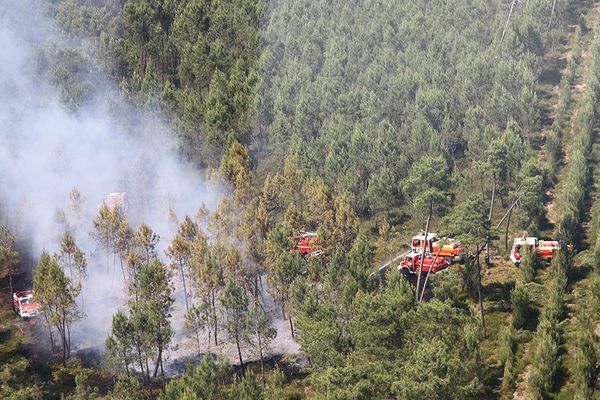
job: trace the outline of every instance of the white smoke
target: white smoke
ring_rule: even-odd
[[[2,218],[16,234],[21,243],[27,243],[26,252],[36,260],[42,250],[58,252],[64,225],[58,222],[57,215],[64,213],[80,248],[87,254],[89,277],[83,284],[83,310],[87,317],[75,326],[74,346],[101,346],[109,330],[113,313],[125,304],[125,292],[118,263],[114,272],[112,255],[108,272],[105,254],[97,250],[99,246],[91,239],[92,223],[101,202],[110,192],[127,192],[131,206],[127,214],[133,226],[145,222],[161,236],[159,256],[164,260],[164,251],[176,228],[171,211],[181,220],[185,214],[193,216],[203,203],[210,209],[215,206],[220,196],[219,189],[209,189],[200,172],[179,158],[175,136],[156,120],[144,122],[141,114],[130,120],[142,120],[133,132],[114,122],[106,104],[122,104],[110,83],[103,83],[95,102],[73,113],[61,104],[59,93],[37,71],[35,54],[49,46],[68,46],[44,20],[38,2],[0,0],[0,207]],[[70,209],[69,194],[75,186],[83,197],[81,215],[78,219]]]

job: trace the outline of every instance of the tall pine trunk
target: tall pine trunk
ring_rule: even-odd
[[[123,350],[123,359],[126,371],[127,377],[130,377],[129,364],[129,362],[127,360],[127,351],[125,350]]]
[[[481,315],[482,323],[482,332],[485,339],[486,336],[486,331],[485,318],[483,304],[481,285],[481,272],[480,255],[480,251],[479,246],[477,246],[476,259],[477,266],[478,282],[478,288],[479,306]]]
[[[70,326],[68,322],[66,322],[67,340],[67,358],[69,358],[70,357],[71,345]]]
[[[154,369],[153,374],[153,378],[156,378],[158,371],[162,358],[162,345],[159,344],[158,349],[158,353],[157,358]]]
[[[160,362],[161,377],[163,389],[164,389],[166,384],[165,379],[163,364],[162,356]]]
[[[189,305],[187,292],[185,276],[184,272],[183,265],[180,264],[180,270],[183,286],[185,301],[186,307],[186,311],[189,311]]]
[[[260,333],[260,329],[258,329],[257,332],[258,343],[260,360],[261,374],[262,382],[264,387],[266,388],[266,383],[264,367],[264,359],[262,345],[262,338]]]
[[[138,360],[140,367],[140,368],[142,375],[144,381],[146,381],[146,376],[144,372],[143,360],[142,355],[141,347],[138,341],[137,340],[139,340],[139,337],[138,337],[136,341],[136,347],[138,355]]]
[[[239,335],[240,334],[236,333],[235,338],[236,345],[239,359],[240,365],[240,366],[242,369],[243,372],[244,370],[244,366],[241,351],[239,339]]]
[[[512,207],[509,211],[506,227],[505,232],[505,249],[508,250],[508,236],[510,223],[512,212]]]
[[[212,300],[213,316],[214,334],[214,338],[215,346],[219,345],[218,344],[217,335],[217,328],[218,330],[217,321],[216,307],[215,296],[215,289],[213,289],[212,292]]]
[[[67,342],[66,337],[65,322],[65,318],[64,313],[63,311],[62,320],[60,323],[61,327],[60,332],[62,339],[63,350],[62,353],[63,354],[62,358],[63,366],[66,367],[67,351]]]
[[[493,212],[495,198],[496,190],[496,181],[495,177],[493,177],[492,184],[492,193],[488,217],[488,221],[491,221]],[[490,252],[490,238],[488,234],[486,237],[486,242],[485,246],[486,256],[485,261],[486,259],[486,268],[490,268],[490,260],[489,256]]]
[[[148,359],[149,359],[148,355],[145,350],[144,352],[146,368],[146,372],[147,382],[150,383],[151,379],[150,381],[149,364]]]

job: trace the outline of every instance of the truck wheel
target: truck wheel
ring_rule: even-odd
[[[454,261],[453,258],[449,257],[444,257],[444,261],[445,261],[449,264],[447,265],[451,265],[453,262]]]

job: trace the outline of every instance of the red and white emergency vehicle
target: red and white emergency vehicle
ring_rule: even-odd
[[[412,252],[422,253],[424,244],[427,242],[425,253],[427,255],[431,255],[435,256],[437,254],[439,258],[445,259],[447,263],[452,263],[454,261],[459,261],[462,257],[463,249],[460,241],[452,238],[440,239],[437,233],[431,232],[427,234],[427,241],[426,241],[424,231],[414,236],[411,243]]]
[[[323,253],[322,249],[319,248],[317,241],[317,236],[316,232],[312,232],[300,231],[294,238],[295,243],[294,248],[303,256],[317,256]]]
[[[13,294],[13,306],[17,314],[22,318],[26,319],[31,318],[37,316],[40,312],[41,306],[35,299],[33,290],[25,290],[23,291],[15,291]]]
[[[540,240],[535,237],[521,237],[519,238],[515,238],[513,244],[510,254],[510,259],[518,266],[523,256],[522,251],[526,248],[532,252],[537,250],[542,261],[549,264],[556,256],[561,249],[560,242],[556,241]]]
[[[426,255],[423,261],[423,267],[422,272],[427,273],[431,268],[431,273],[436,273],[446,269],[450,264],[447,260],[439,256],[437,257],[430,255]],[[420,267],[421,261],[421,253],[412,251],[408,253],[404,256],[404,260],[398,265],[398,269],[407,271],[411,273],[417,273]]]

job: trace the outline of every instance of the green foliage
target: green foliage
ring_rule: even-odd
[[[544,177],[539,170],[533,170],[521,178],[521,189],[519,193],[520,205],[518,212],[518,227],[526,231],[531,235],[536,235],[544,225],[546,221],[543,195],[545,188],[545,184]]]
[[[574,358],[575,360],[572,373],[573,377],[575,394],[575,399],[590,399],[596,386],[598,354],[596,347],[598,341],[592,321],[586,311],[577,321],[575,336],[575,353]]]
[[[75,300],[80,290],[80,286],[74,286],[58,263],[56,257],[43,252],[40,257],[38,264],[33,276],[33,287],[41,307],[41,312],[51,334],[53,329],[57,331],[61,340],[63,366],[66,366],[66,361],[69,357],[71,348],[70,337],[70,325],[81,317]]]
[[[437,215],[441,214],[450,203],[450,196],[448,190],[450,186],[450,173],[446,162],[444,158],[440,156],[424,156],[411,167],[408,177],[404,180],[402,184],[404,192],[410,195],[410,200],[417,212],[423,216],[432,215],[432,213]]]
[[[13,235],[6,226],[0,224],[0,275],[3,276],[7,274],[12,274],[15,267],[19,261],[19,254],[15,247],[15,239]]]
[[[582,231],[580,227],[584,219],[584,202],[589,193],[590,168],[589,161],[593,140],[595,136],[595,127],[597,120],[598,96],[600,92],[598,81],[600,74],[600,61],[599,38],[595,37],[592,46],[591,56],[592,60],[592,77],[589,82],[576,122],[578,128],[566,173],[565,179],[571,183],[566,186],[563,194],[564,210],[562,218],[557,225],[560,238],[563,242],[571,244],[577,249],[582,249]]]
[[[501,332],[498,341],[498,355],[500,360],[503,364],[503,373],[501,389],[505,392],[514,390],[516,379],[516,353],[517,349],[516,334],[514,327],[514,319],[513,321],[513,327],[506,327]]]
[[[117,312],[113,317],[111,331],[105,342],[105,347],[104,358],[105,362],[113,371],[123,373],[124,370],[130,376],[130,366],[135,359],[134,348],[134,336],[133,325],[128,319],[126,315],[121,312]]]
[[[532,399],[541,399],[546,398],[551,391],[554,385],[554,379],[558,364],[560,340],[560,334],[557,322],[542,318],[539,323],[534,342],[532,365],[532,369],[528,381],[528,389]]]
[[[350,274],[360,285],[361,289],[366,290],[371,286],[368,278],[373,259],[373,254],[370,242],[365,236],[359,235],[354,242],[352,248],[348,254],[348,270]]]
[[[434,297],[442,301],[448,300],[453,304],[458,305],[464,290],[464,275],[459,271],[455,269],[449,269],[442,274],[434,274],[430,279],[432,282]],[[473,285],[477,285],[475,281]]]
[[[453,307],[449,304],[436,301],[414,305],[414,292],[404,280],[390,279],[389,285],[373,293],[357,292],[351,303],[351,310],[344,310],[347,303],[342,301],[320,304],[312,315],[304,314],[297,319],[299,330],[298,340],[311,359],[311,380],[320,396],[343,399],[376,398],[389,398],[396,395],[402,398],[435,398],[441,393],[448,393],[450,398],[476,398],[481,392],[481,382],[477,379],[478,352],[476,336],[477,328],[476,319]],[[462,369],[460,375],[455,368]],[[346,315],[354,316],[347,320]]]
[[[120,377],[117,381],[112,392],[108,395],[108,399],[113,400],[142,400],[151,399],[150,391],[142,387],[141,386],[137,379],[128,377]]]
[[[72,394],[66,397],[66,400],[95,400],[99,398],[98,388],[90,388],[88,385],[89,375],[88,377],[89,372],[81,371],[75,376],[75,389]]]
[[[525,254],[522,255],[520,262],[519,267],[521,274],[521,279],[523,283],[529,283],[534,282],[537,274],[538,260],[538,256],[536,252],[532,252],[525,249]]]
[[[474,369],[476,366],[470,363],[462,364],[465,360],[451,348],[449,344],[437,338],[433,338],[430,342],[420,342],[414,350],[403,370],[403,375],[394,383],[393,390],[400,399],[433,398],[462,399],[476,399],[481,397],[481,384]],[[451,375],[454,379],[448,379]],[[429,374],[422,372],[429,371]]]
[[[564,315],[565,307],[563,298],[566,287],[566,276],[564,272],[567,261],[564,251],[562,256],[557,257],[548,285],[545,306],[542,311],[534,340],[534,346],[531,373],[528,380],[528,390],[533,399],[545,399],[553,389],[555,384],[555,376],[559,363],[559,350],[562,339],[562,331],[560,325]]]
[[[182,133],[183,150],[199,164],[218,163],[220,156],[227,148],[230,138],[243,139],[249,130],[257,79],[256,64],[260,49],[259,27],[265,8],[264,1],[236,0],[232,2],[180,1],[134,1],[95,3],[63,0],[50,4],[49,9],[66,33],[88,41],[93,45],[45,55],[50,66],[48,74],[60,91],[64,103],[70,108],[77,109],[86,105],[98,85],[93,74],[85,73],[92,70],[90,48],[102,55],[100,71],[94,70],[95,74],[104,74],[119,82],[124,95],[150,114],[157,115],[166,110]]]
[[[7,351],[6,344],[3,340],[2,344],[2,358],[6,360],[0,368],[0,396],[5,399],[16,400],[24,399],[33,400],[43,400],[48,395],[44,391],[40,381],[40,377],[34,372],[30,365],[29,361],[25,358],[16,354],[12,354]]]
[[[526,138],[536,129],[541,118],[540,101],[536,93],[535,84],[550,30],[546,28],[550,11],[519,7],[513,16],[505,42],[500,47],[497,41],[498,29],[505,17],[505,7],[478,1],[473,3],[432,1],[424,3],[405,1],[387,2],[381,7],[374,7],[367,1],[340,4],[322,1],[289,0],[273,5],[264,34],[265,47],[260,60],[261,77],[257,91],[257,111],[260,129],[252,134],[259,143],[268,142],[260,155],[273,160],[271,164],[281,163],[290,149],[301,143],[305,172],[324,171],[325,180],[335,191],[351,191],[353,205],[361,215],[365,211],[388,211],[391,205],[403,200],[414,202],[416,196],[425,195],[427,185],[402,185],[402,198],[395,183],[405,181],[411,168],[428,158],[439,158],[458,163],[467,155],[473,161],[480,160],[491,140],[498,139],[513,118]],[[501,177],[503,184],[515,179],[513,174]],[[508,166],[518,169],[518,163],[507,162]],[[511,151],[507,154],[518,158],[519,153]],[[441,172],[444,167],[439,162],[437,167]],[[333,18],[340,24],[330,24]]]
[[[106,340],[105,357],[106,366],[110,368],[119,375],[126,373],[129,378],[138,368],[145,383],[149,383],[151,378],[149,359],[154,360],[154,370],[151,377],[156,377],[159,370],[164,378],[163,356],[169,345],[174,333],[169,321],[171,307],[173,303],[172,294],[171,277],[166,266],[154,257],[147,263],[141,261],[137,271],[130,282],[131,294],[128,304],[129,311],[128,315],[120,311],[114,314],[110,334]],[[147,243],[140,250],[149,255],[156,243],[153,239],[152,230],[147,226],[146,235],[141,235],[150,241],[139,239],[139,243]],[[130,258],[134,255],[140,259],[144,257],[140,254],[132,253]]]
[[[522,329],[527,327],[533,314],[532,304],[530,296],[526,286],[518,282],[511,292],[510,296],[513,313],[512,326],[516,329]]]
[[[161,400],[179,400],[183,399],[222,400],[226,398],[225,388],[221,384],[220,380],[226,372],[225,368],[222,364],[218,364],[209,356],[205,356],[200,364],[197,368],[190,368],[180,377],[169,382],[164,391],[159,398]]]
[[[224,327],[231,337],[234,337],[238,350],[239,362],[243,367],[243,361],[240,346],[241,342],[247,340],[247,334],[246,327],[248,316],[248,300],[242,287],[230,279],[226,284],[220,299],[226,315]]]
[[[600,313],[600,274],[594,270],[590,277],[590,282],[588,291],[588,295],[590,300],[591,311],[595,314]]]
[[[256,379],[255,375],[252,373],[247,373],[243,378],[240,384],[238,399],[241,400],[262,400],[263,396],[262,394],[263,390]]]
[[[445,221],[448,232],[459,239],[467,246],[475,246],[482,245],[487,237],[491,234],[491,225],[487,215],[487,207],[480,195],[472,195],[456,206],[452,212]]]

